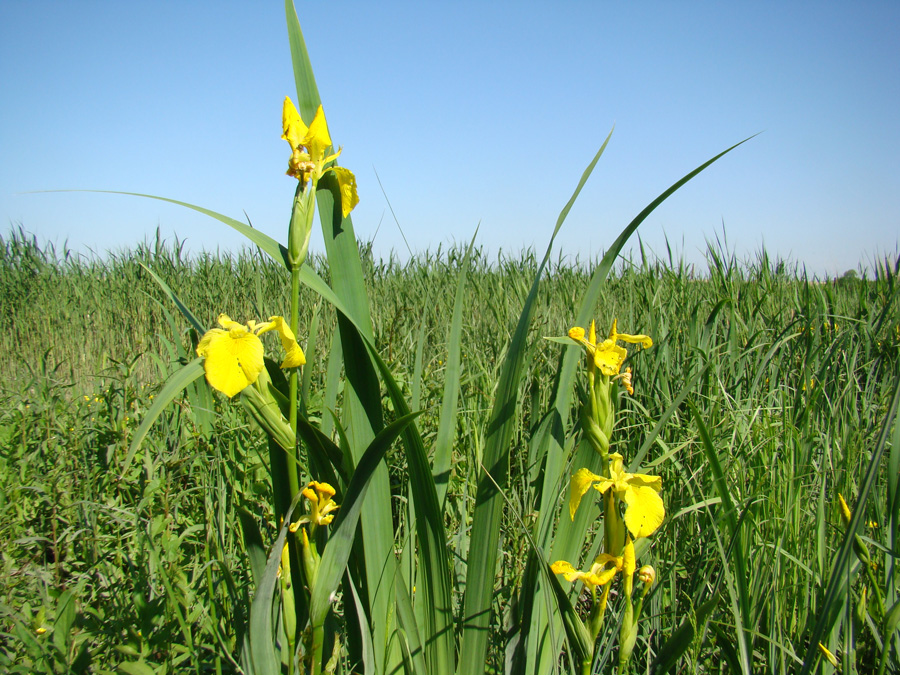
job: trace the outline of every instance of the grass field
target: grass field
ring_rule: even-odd
[[[617,317],[620,329],[653,336],[653,348],[631,352],[635,394],[619,393],[613,449],[662,479],[666,518],[640,555],[659,575],[647,598],[632,664],[635,671],[797,673],[804,667],[834,673],[817,644],[835,653],[844,672],[900,672],[897,598],[900,432],[894,424],[900,357],[899,260],[884,260],[870,279],[807,280],[798,265],[761,255],[746,261],[712,245],[703,270],[651,256],[618,262],[591,311],[602,331]],[[178,242],[156,241],[97,260],[43,246],[17,229],[0,241],[0,516],[0,670],[8,672],[239,672],[257,581],[243,518],[257,522],[266,551],[278,536],[267,443],[239,404],[195,385],[174,399],[125,468],[132,436],[167,378],[193,359],[198,337],[145,268],[154,270],[204,325],[212,326],[220,310],[239,320],[288,313],[287,272],[255,252],[185,257]],[[447,437],[441,422],[447,374],[459,383],[443,514],[452,603],[450,624],[463,641],[468,554],[492,407],[504,383],[501,370],[540,261],[530,251],[491,259],[477,249],[467,262],[461,323],[454,324],[453,310],[466,250],[457,248],[420,253],[407,262],[375,260],[364,246],[362,260],[375,344],[411,409],[424,411],[415,423],[429,458]],[[552,508],[551,523],[564,523],[573,455],[585,445],[573,399],[562,422],[566,482],[550,495],[542,486],[548,460],[540,447],[567,348],[544,337],[567,335],[595,265],[558,258],[543,273],[525,339],[508,447],[509,464],[500,524],[487,646],[488,672],[527,672],[515,664],[549,662],[522,652],[534,571],[527,531],[539,540],[539,512]],[[301,292],[299,341],[306,352],[302,389],[307,420],[341,447],[335,423],[348,415],[335,310],[306,288]],[[406,454],[394,447],[386,455],[395,552],[411,597],[416,598],[414,482]],[[325,629],[340,636],[336,672],[360,672],[352,627],[358,617],[345,584]],[[612,600],[592,672],[609,670],[620,617]],[[569,643],[562,644],[546,671],[575,672]],[[386,424],[403,415],[383,384],[379,393]],[[579,614],[587,612],[581,584],[563,583]],[[837,494],[849,503],[858,538],[848,537]],[[323,257],[308,262],[328,282],[331,272]],[[586,535],[576,566],[597,553]]]

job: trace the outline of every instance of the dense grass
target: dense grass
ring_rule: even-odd
[[[185,398],[160,421],[125,477],[119,470],[133,431],[163,379],[189,357],[196,339],[142,266],[151,267],[207,326],[223,311],[239,321],[287,312],[285,272],[252,252],[185,257],[179,243],[154,242],[98,260],[42,246],[18,230],[0,241],[0,441],[0,536],[4,542],[0,575],[0,668],[21,672],[111,671],[134,672],[234,672],[253,590],[237,515],[242,508],[262,525],[271,521],[266,449],[237,406],[217,397],[212,418]],[[632,357],[636,394],[621,402],[616,448],[630,460],[666,410],[696,375],[695,386],[662,429],[642,463],[663,477],[667,516],[647,556],[660,572],[634,658],[640,670],[673,632],[713,596],[719,599],[680,665],[683,672],[727,672],[744,634],[756,673],[797,671],[820,613],[844,528],[835,505],[839,491],[853,507],[900,372],[899,261],[885,261],[872,279],[810,280],[794,265],[760,256],[743,262],[712,246],[703,271],[651,257],[623,262],[603,290],[595,313],[602,330],[617,316],[621,330],[650,334],[656,345]],[[421,253],[406,263],[363,256],[377,348],[416,410],[426,446],[435,441],[448,333],[461,249]],[[503,356],[537,266],[534,254],[493,258],[476,251],[469,274],[462,344],[463,363],[447,527],[461,582],[468,542],[467,504],[473,499],[486,424]],[[592,269],[561,258],[543,281],[531,332],[515,433],[509,513],[504,519],[490,666],[502,671],[506,638],[501,630],[519,610],[515,600],[529,550],[520,524],[534,521],[533,483],[540,466],[529,466],[529,440],[549,400],[562,348],[541,338],[565,334]],[[891,551],[897,547],[896,474],[887,468],[900,455],[895,434],[866,505],[864,538],[889,603],[897,598]],[[331,430],[329,409],[342,405],[324,394],[334,313],[311,294],[302,297],[300,340],[308,348],[309,415]],[[389,455],[398,531],[403,531],[406,470],[400,453]],[[865,617],[854,626],[858,663],[875,663],[881,650]],[[845,601],[844,636],[866,583],[857,566]],[[310,262],[327,281],[328,267],[318,258]],[[842,648],[837,629],[821,641]]]

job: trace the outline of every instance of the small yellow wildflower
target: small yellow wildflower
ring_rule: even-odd
[[[298,179],[304,186],[311,178],[315,183],[328,171],[333,172],[339,184],[342,214],[346,218],[359,201],[355,177],[353,173],[347,169],[335,166],[325,167],[340,156],[341,150],[329,155],[327,151],[332,145],[322,106],[319,106],[311,124],[307,127],[289,97],[286,97],[283,106],[283,131],[282,138],[290,144],[292,151],[287,174]]]
[[[204,368],[207,380],[212,387],[232,397],[257,380],[264,367],[264,349],[258,335],[271,330],[277,330],[287,355],[281,365],[282,369],[296,367],[305,364],[305,358],[291,330],[280,316],[271,316],[269,322],[259,324],[252,320],[242,325],[222,313],[217,320],[221,328],[210,329],[201,339],[196,350],[198,356],[204,359]]]
[[[653,533],[661,524],[665,515],[664,503],[658,493],[661,489],[661,478],[657,476],[627,473],[624,468],[623,457],[616,452],[609,456],[609,477],[598,476],[586,468],[579,469],[572,477],[570,487],[570,516],[574,521],[574,515],[584,494],[592,487],[602,493],[612,489],[615,495],[626,503],[624,518],[626,526],[634,537],[646,537]]]
[[[587,339],[585,337],[585,330],[579,327],[571,328],[568,334],[570,338],[580,343],[585,349],[588,356],[592,358],[595,366],[606,376],[615,376],[619,374],[622,364],[627,356],[627,350],[615,343],[619,341],[635,344],[640,344],[645,348],[651,347],[653,343],[651,338],[645,335],[632,335],[617,332],[617,320],[614,320],[609,337],[598,345],[596,341],[596,329],[594,321],[591,322]]]

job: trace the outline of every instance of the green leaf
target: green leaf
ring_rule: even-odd
[[[485,663],[500,537],[500,523],[503,502],[498,496],[508,480],[509,448],[516,422],[514,415],[517,406],[519,386],[526,352],[527,338],[540,281],[550,256],[555,238],[568,214],[608,143],[609,136],[584,171],[575,190],[560,214],[544,256],[535,276],[502,366],[496,395],[486,431],[483,473],[478,481],[471,536],[471,543],[467,565],[466,586],[459,661],[457,671],[461,675],[482,671]]]
[[[265,567],[252,600],[250,610],[250,621],[245,646],[249,653],[249,661],[255,675],[281,675],[281,657],[277,649],[276,628],[273,623],[273,605],[276,583],[281,563],[281,557],[292,513],[302,495],[298,493],[286,514],[277,538],[271,550]]]
[[[818,619],[808,641],[809,645],[800,675],[809,675],[818,658],[817,646],[827,631],[830,630],[837,614],[836,610],[847,580],[845,571],[852,555],[854,538],[864,520],[866,512],[865,506],[876,480],[887,443],[900,407],[900,373],[894,379],[893,385],[894,393],[875,446],[860,485],[851,521],[845,530],[843,539],[837,555],[834,557],[831,574],[822,606],[817,609]],[[887,633],[884,640],[889,640]]]
[[[66,657],[68,656],[69,634],[76,617],[75,599],[70,591],[64,591],[57,600],[56,615],[53,627],[53,642],[59,653]]]
[[[244,547],[250,562],[251,573],[254,585],[258,586],[261,582],[265,571],[266,559],[265,549],[257,522],[257,517],[242,506],[237,509],[242,528]]]
[[[201,359],[197,358],[172,375],[154,400],[153,404],[146,413],[139,427],[135,432],[127,454],[118,473],[121,479],[125,477],[135,454],[152,426],[169,404],[189,385],[204,375],[204,370]]]
[[[329,172],[318,183],[316,199],[334,292],[344,307],[338,321],[346,377],[343,395],[342,413],[350,444],[351,460],[358,463],[362,451],[383,426],[380,388],[377,375],[360,336],[373,341],[372,323],[359,253],[351,218],[344,218],[334,196],[340,192],[333,172]],[[368,590],[367,605],[374,632],[376,668],[380,670],[391,670],[400,664],[399,646],[392,642],[394,593],[391,582],[384,583],[385,563],[393,553],[393,521],[389,478],[386,466],[380,466],[374,473],[362,517],[365,581],[362,586]],[[292,0],[285,0],[285,13],[297,94],[297,108],[303,118],[310,121],[321,102],[310,59]],[[385,650],[389,655],[384,663]],[[330,130],[331,139],[336,135]]]
[[[198,335],[202,335],[207,331],[203,325],[194,315],[187,306],[184,305],[178,297],[171,289],[162,278],[157,275],[152,269],[141,263],[141,267],[147,271],[153,278],[192,326],[197,331]]]
[[[438,429],[434,445],[432,471],[437,491],[438,503],[443,506],[451,471],[451,453],[457,425],[457,408],[460,385],[461,366],[460,361],[462,325],[467,275],[477,233],[477,229],[467,248],[459,270],[459,274],[450,327],[446,368],[444,377],[445,381]]]
[[[366,450],[357,466],[344,494],[344,499],[321,558],[318,575],[311,593],[311,620],[314,625],[322,625],[331,605],[331,597],[338,587],[351,553],[362,506],[373,474],[390,446],[403,431],[422,412],[416,412],[402,417],[386,427],[378,434]]]
[[[709,616],[718,604],[718,594],[713,594],[713,596],[697,608],[695,615],[687,619],[676,629],[665,643],[660,648],[653,660],[649,671],[655,675],[661,675],[668,672],[676,666],[678,661],[691,645],[697,635],[702,634]]]
[[[154,195],[133,192],[102,190],[54,190],[49,192],[84,192],[104,194],[114,194],[139,197],[161,201],[185,207],[216,219],[234,229],[243,235],[278,263],[288,268],[287,257],[287,249],[272,238],[244,223],[214,211],[186,202]]]
[[[117,667],[117,671],[125,675],[156,675],[156,671],[145,662],[142,659],[141,661],[120,663]]]

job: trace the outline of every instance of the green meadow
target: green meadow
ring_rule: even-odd
[[[592,315],[653,336],[654,346],[631,357],[635,395],[621,402],[614,447],[628,458],[644,451],[643,468],[662,477],[667,515],[646,556],[658,571],[635,652],[636,672],[646,672],[674,633],[684,633],[686,647],[673,664],[677,672],[740,672],[740,641],[746,640],[753,672],[799,672],[820,617],[831,607],[836,617],[818,639],[841,658],[851,649],[858,672],[873,672],[887,646],[889,673],[898,668],[897,631],[884,632],[874,584],[888,609],[896,602],[898,444],[895,417],[899,346],[898,261],[885,260],[871,279],[808,280],[796,265],[764,256],[745,261],[712,246],[702,270],[652,256],[620,261],[601,291]],[[216,321],[208,307],[225,305],[232,317],[286,310],[285,271],[256,253],[182,255],[180,242],[155,241],[99,260],[42,245],[20,230],[0,240],[2,399],[0,406],[0,501],[3,548],[0,578],[0,667],[9,672],[237,672],[255,588],[240,513],[255,514],[267,545],[276,538],[266,444],[236,402],[187,393],[166,410],[122,474],[133,433],[166,379],[191,358],[197,338],[147,271],[152,268],[205,323]],[[565,335],[594,265],[560,258],[549,265],[540,283],[526,343],[509,450],[509,474],[498,542],[501,557],[493,583],[487,672],[509,669],[523,618],[522,590],[530,553],[525,531],[536,522],[542,461],[533,443],[555,388],[563,347],[543,337]],[[468,263],[458,369],[459,397],[444,520],[456,621],[461,620],[472,519],[487,426],[504,356],[539,262],[530,251],[490,258],[476,249]],[[375,344],[414,410],[425,447],[432,453],[437,442],[454,300],[466,251],[459,247],[422,253],[405,262],[376,260],[362,247]],[[341,364],[331,357],[336,311],[306,291],[301,297],[300,339],[307,351],[308,416],[335,438],[333,411],[340,417],[344,392],[326,384]],[[408,544],[410,473],[402,451],[386,454],[398,560]],[[846,529],[837,506],[839,492],[860,516],[859,536],[871,559],[871,577],[852,554],[840,559]],[[336,672],[359,672],[345,643]],[[563,435],[570,452],[580,434],[571,422]],[[567,501],[564,486],[549,502],[558,510]],[[328,281],[327,261],[313,257],[315,270]],[[349,621],[345,596],[334,621]],[[828,595],[834,577],[842,577],[835,599]],[[580,585],[571,585],[571,598],[578,611]],[[385,418],[396,414],[384,392]],[[553,666],[567,672],[566,657],[559,656]],[[608,620],[606,643],[615,630],[615,618]]]

